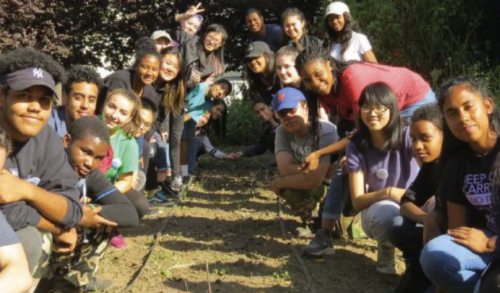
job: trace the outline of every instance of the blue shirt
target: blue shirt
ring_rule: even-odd
[[[65,117],[65,107],[63,106],[59,106],[53,108],[50,116],[48,120],[47,124],[54,129],[61,138],[63,138],[68,132]]]
[[[205,95],[206,91],[209,86],[207,83],[199,83],[188,93],[188,113],[194,121],[198,122],[207,110],[211,107],[212,103],[210,99],[206,99]]]
[[[284,34],[283,30],[280,25],[274,24],[265,24],[266,32],[264,36],[263,37],[256,35],[252,35],[250,42],[261,41],[265,42],[270,48],[273,52],[277,52],[284,44]]]

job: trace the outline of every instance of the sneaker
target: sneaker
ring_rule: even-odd
[[[166,196],[170,198],[174,198],[177,197],[178,193],[178,191],[173,190],[170,184],[166,182],[164,182],[160,184],[161,190]]]
[[[332,232],[324,229],[318,229],[315,236],[311,243],[304,248],[303,253],[305,255],[318,256],[329,255],[333,255],[335,252],[334,246],[333,248]]]
[[[175,191],[179,191],[181,188],[183,184],[182,177],[180,176],[175,176],[171,183],[170,187]]]
[[[394,246],[387,241],[382,243],[377,241],[377,261],[376,270],[382,274],[395,275],[397,274],[396,266],[395,261],[395,250]]]
[[[122,234],[117,234],[119,235],[116,235],[111,238],[110,245],[114,247],[114,248],[121,249],[125,248],[127,245]]]
[[[149,202],[150,204],[165,205],[174,205],[175,203],[167,194],[162,191],[164,190],[159,190],[161,191],[156,192],[150,200],[149,198]]]

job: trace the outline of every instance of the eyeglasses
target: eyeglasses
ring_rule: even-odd
[[[289,115],[293,115],[297,112],[298,108],[299,107],[294,107],[296,108],[288,109],[284,109],[277,112],[278,117],[280,118],[284,118],[288,116]]]
[[[364,114],[368,114],[372,112],[372,111],[377,115],[381,115],[385,113],[389,108],[385,106],[365,106],[361,107],[361,113]]]
[[[223,42],[209,35],[208,34],[205,38],[206,41],[211,43],[211,44],[215,46],[219,46],[222,45]]]

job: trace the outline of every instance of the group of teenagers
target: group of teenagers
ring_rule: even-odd
[[[224,118],[227,108],[224,98],[232,92],[232,83],[222,78],[225,68],[222,47],[228,35],[222,26],[215,24],[208,26],[202,36],[196,36],[199,29],[190,23],[198,19],[196,6],[175,17],[181,23],[174,42],[165,31],[156,31],[150,36],[137,40],[132,64],[126,69],[117,71],[102,79],[93,67],[78,64],[66,70],[50,56],[30,48],[18,48],[0,55],[0,237],[0,292],[91,292],[112,288],[112,280],[97,280],[95,275],[107,247],[125,248],[126,242],[117,229],[138,226],[140,219],[152,211],[151,204],[171,204],[183,185],[182,176],[195,168],[197,155],[202,149],[216,157],[232,159],[234,155],[221,153],[211,145],[206,134],[212,122]],[[54,106],[54,100],[62,100],[62,105]],[[56,84],[62,85],[62,90],[57,89]]]
[[[263,14],[257,9],[249,9],[244,17],[251,37],[246,48],[243,68],[254,113],[262,122],[258,143],[243,151],[226,154],[211,146],[207,134],[213,121],[224,120],[227,107],[223,99],[232,92],[232,84],[222,77],[226,68],[223,48],[228,36],[223,26],[211,23],[200,35],[204,9],[198,4],[172,18],[181,24],[175,32],[158,31],[137,41],[135,58],[130,68],[118,71],[103,79],[89,66],[74,66],[66,71],[48,55],[29,48],[17,48],[0,56],[0,287],[2,292],[43,292],[81,292],[107,289],[113,285],[110,280],[96,280],[98,264],[109,244],[119,248],[127,244],[117,229],[137,226],[140,219],[151,211],[150,204],[168,204],[183,185],[183,178],[195,172],[197,155],[203,150],[218,158],[234,159],[262,154],[269,150],[275,153],[279,176],[271,182],[271,188],[303,222],[302,234],[315,225],[315,236],[303,251],[305,255],[320,256],[334,253],[333,231],[342,214],[360,214],[362,227],[366,235],[377,242],[376,271],[396,275],[395,248],[401,249],[407,268],[395,292],[499,292],[500,265],[496,242],[500,221],[497,211],[500,164],[495,160],[499,151],[500,113],[481,82],[467,77],[457,77],[443,83],[437,98],[430,86],[420,75],[406,68],[378,64],[367,37],[360,33],[347,4],[333,1],[324,13],[325,33],[321,39],[308,35],[305,15],[297,8],[286,8],[282,15],[282,25],[265,24]],[[63,106],[53,106],[57,83],[62,84]],[[151,191],[151,201],[143,194]]]
[[[263,122],[261,142],[267,141],[270,149],[274,150],[279,176],[271,182],[271,188],[300,217],[303,224],[298,230],[300,236],[315,233],[310,243],[303,248],[303,254],[316,257],[334,254],[333,238],[341,216],[360,214],[361,226],[366,235],[377,242],[376,272],[396,275],[395,248],[402,250],[407,269],[393,292],[404,293],[445,292],[500,292],[500,248],[496,249],[497,232],[500,224],[499,209],[500,159],[496,160],[500,147],[499,111],[481,80],[461,76],[442,83],[438,98],[427,82],[418,74],[406,68],[378,64],[367,37],[360,33],[347,5],[342,2],[333,2],[327,6],[324,16],[325,34],[320,39],[307,34],[305,17],[298,9],[286,8],[282,15],[282,26],[264,23],[264,16],[254,8],[246,13],[246,25],[253,35],[245,56],[244,75],[249,85],[249,96],[254,102],[254,111]],[[266,133],[275,139],[264,139]]]

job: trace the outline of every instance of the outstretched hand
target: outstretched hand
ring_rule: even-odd
[[[318,168],[320,157],[320,156],[317,152],[313,152],[307,156],[304,161],[298,168],[299,172],[300,171],[304,174],[308,174],[314,171]]]
[[[195,15],[205,11],[206,10],[202,7],[202,3],[200,2],[194,6],[190,6],[186,12],[185,11],[185,15],[188,17],[191,17]]]
[[[101,206],[96,207],[95,209],[91,209],[89,206],[85,205],[84,208],[84,216],[83,216],[81,221],[80,221],[79,225],[85,227],[100,227],[104,225],[105,226],[115,227],[119,224],[106,219],[99,215],[99,214],[102,210]]]

